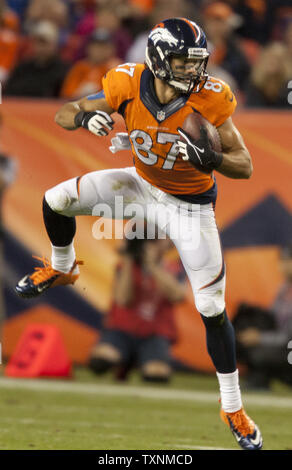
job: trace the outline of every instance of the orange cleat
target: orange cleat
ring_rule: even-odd
[[[222,420],[230,427],[231,431],[240,447],[245,450],[259,450],[262,448],[263,442],[261,434],[259,429],[256,424],[252,421],[246,413],[242,407],[240,410],[232,413],[225,412],[222,408],[220,414]]]
[[[25,276],[20,280],[15,289],[18,295],[25,298],[35,297],[39,295],[49,288],[62,285],[74,284],[79,276],[79,272],[78,265],[82,265],[83,261],[75,261],[72,267],[68,273],[64,273],[53,269],[49,261],[45,258],[35,256],[33,257],[43,262],[43,267],[36,267],[33,273]]]

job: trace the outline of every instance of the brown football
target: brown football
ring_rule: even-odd
[[[186,131],[194,140],[198,140],[200,137],[200,128],[202,125],[206,129],[212,149],[218,152],[222,152],[221,140],[218,132],[215,126],[214,126],[199,113],[198,112],[194,112],[189,114],[183,122],[182,129]],[[210,173],[207,171],[202,169],[203,172]]]

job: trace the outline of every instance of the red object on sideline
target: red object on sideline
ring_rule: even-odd
[[[38,377],[71,377],[72,364],[65,347],[60,331],[57,326],[48,324],[31,324],[25,329],[5,370],[5,376],[29,378]]]

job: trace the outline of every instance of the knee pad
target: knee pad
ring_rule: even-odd
[[[60,187],[56,187],[49,190],[45,193],[45,198],[47,203],[51,209],[55,212],[61,212],[65,210],[70,206],[71,202],[71,198],[69,194],[65,189]]]
[[[200,292],[200,291],[196,293],[195,297],[195,301],[196,307],[200,314],[205,317],[215,317],[221,314],[225,310],[225,305],[224,294],[221,289],[219,289],[213,293]]]
[[[73,203],[78,200],[78,191],[77,186],[79,178],[75,177],[61,183],[50,189],[46,191],[45,196],[46,201],[51,209],[56,212],[62,212],[67,210],[71,205]]]

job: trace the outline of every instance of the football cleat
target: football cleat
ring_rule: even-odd
[[[231,413],[226,412],[221,409],[220,414],[222,420],[230,427],[231,431],[240,447],[245,450],[259,450],[262,448],[263,442],[261,434],[259,429],[253,421],[249,417],[245,412],[243,408],[239,409],[241,410]]]
[[[79,271],[78,266],[84,263],[81,261],[75,261],[71,269],[67,274],[53,269],[50,263],[46,258],[41,258],[33,255],[33,257],[43,262],[43,267],[36,267],[34,272],[32,274],[24,276],[18,283],[15,289],[18,295],[25,298],[35,297],[39,295],[49,288],[62,285],[74,284],[79,276]]]

